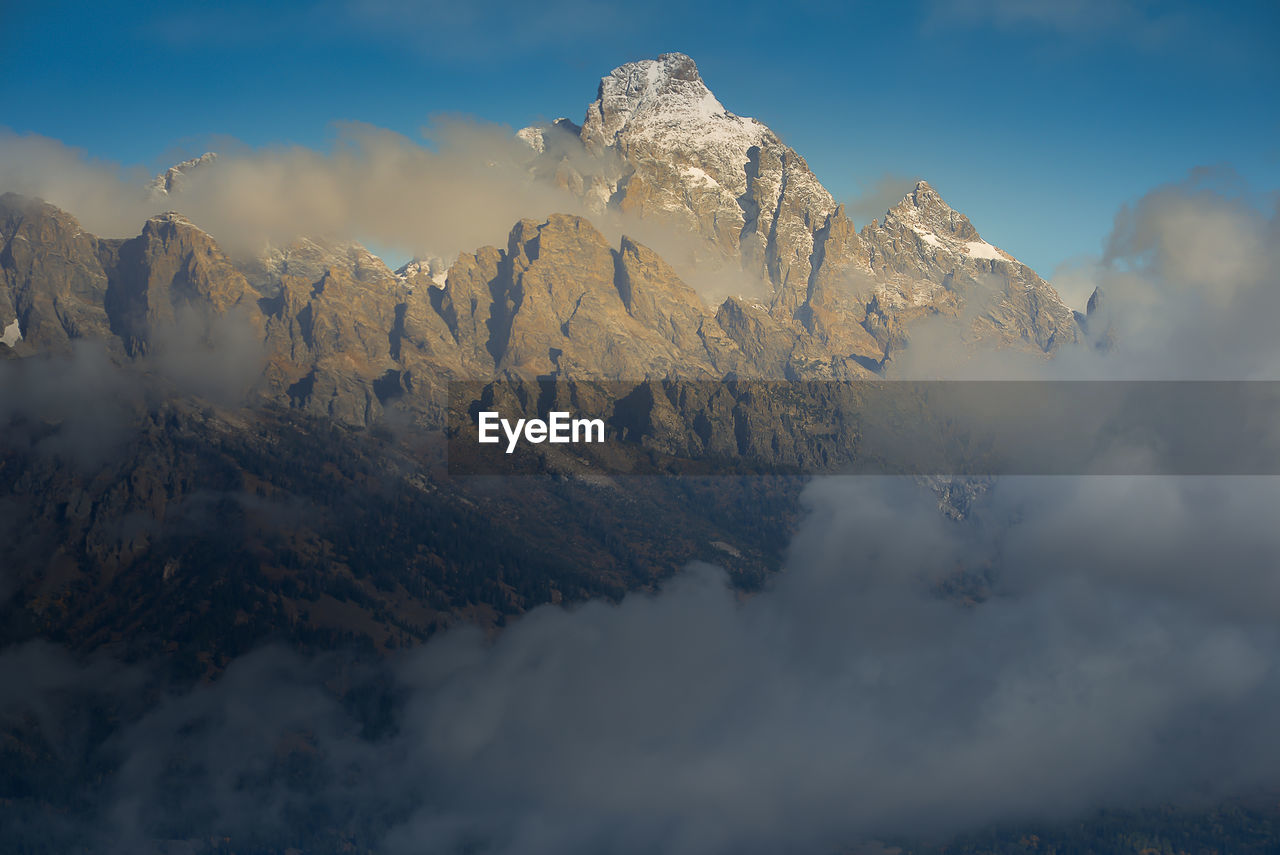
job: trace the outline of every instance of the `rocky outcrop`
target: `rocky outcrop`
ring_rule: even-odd
[[[524,376],[563,374],[604,379],[634,379],[675,374],[717,376],[739,363],[735,347],[716,326],[713,317],[696,295],[656,253],[625,237],[616,251],[588,221],[576,216],[554,215],[545,222],[521,221],[511,232],[505,252],[486,248],[460,258],[451,270],[438,299],[442,315],[473,365],[483,364],[482,349],[490,357],[489,371]]]
[[[262,327],[254,306],[256,298],[245,279],[210,236],[179,215],[171,212],[148,219],[138,237],[123,241],[102,240],[97,247],[109,283],[103,301],[112,329],[132,356],[148,352],[158,332],[182,324],[195,323],[194,333],[205,332],[211,322],[238,308],[248,322]]]
[[[1100,288],[1095,287],[1088,300],[1085,313],[1075,312],[1075,317],[1089,345],[1097,350],[1105,352],[1114,348],[1116,343],[1116,334],[1107,315],[1106,299],[1104,294]]]
[[[746,370],[740,350],[718,324],[694,291],[683,283],[673,269],[655,252],[623,235],[616,257],[616,286],[628,313],[639,325],[656,333],[668,341],[681,353],[704,354],[718,372]]]
[[[105,299],[108,288],[108,278],[98,257],[98,239],[84,230],[71,215],[43,202],[8,193],[0,195],[0,331],[5,332],[5,344],[24,351],[60,349],[79,338],[111,339]]]
[[[246,323],[248,339],[260,344],[264,366],[255,387],[258,397],[357,427],[379,421],[390,407],[439,424],[449,381],[509,376],[634,381],[657,378],[843,380],[874,377],[891,351],[906,343],[903,321],[918,313],[982,307],[973,319],[974,330],[1049,351],[1079,327],[1045,282],[983,241],[968,222],[922,183],[908,199],[859,234],[839,207],[818,228],[802,301],[791,314],[752,300],[730,297],[713,313],[660,255],[630,237],[613,246],[588,220],[567,214],[516,223],[504,249],[486,246],[459,257],[443,277],[427,265],[408,265],[396,274],[360,244],[303,238],[238,265],[225,256],[211,237],[174,212],[150,218],[137,238],[107,241],[82,233],[73,219],[51,207],[9,197],[6,248],[0,261],[13,341],[20,354],[88,335],[106,340],[128,357],[147,357],[170,330],[205,339],[222,317]],[[925,256],[901,251],[908,242],[931,247]]]
[[[816,233],[812,269],[805,303],[794,312],[794,316],[817,345],[833,353],[842,355],[868,368],[878,368],[887,354],[887,343],[879,340],[867,329],[868,305],[876,290],[876,284],[867,261],[867,252],[852,222],[846,215],[843,206],[839,206]]]

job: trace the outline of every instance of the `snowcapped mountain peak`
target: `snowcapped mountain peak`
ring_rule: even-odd
[[[713,112],[723,112],[724,108],[714,97],[704,83],[692,58],[680,53],[666,53],[653,60],[649,59],[622,64],[601,81],[599,97],[618,98],[638,106],[652,107],[664,99],[673,104],[681,101],[708,107]]]
[[[537,126],[528,126],[517,131],[516,138],[532,148],[536,153],[541,154],[545,151],[545,145],[544,130]]]
[[[795,310],[807,291],[814,232],[836,209],[832,195],[816,180],[804,160],[762,122],[729,112],[706,85],[693,59],[680,52],[620,65],[602,79],[581,128],[557,121],[555,128],[575,132],[576,142],[599,159],[599,169],[577,170],[584,161],[567,156],[564,136],[543,125],[516,134],[538,155],[534,167],[585,199],[592,211],[614,208],[642,217],[662,218],[704,239],[709,250],[772,282],[784,294],[777,301],[783,314]]]
[[[900,202],[891,209],[889,214],[908,214],[912,211],[934,212],[949,211],[953,210],[930,184],[924,180],[919,180]]]
[[[901,201],[887,211],[882,225],[874,222],[863,230],[863,238],[873,245],[897,242],[901,246],[915,246],[920,259],[941,269],[960,263],[974,262],[986,267],[999,262],[1019,264],[1013,256],[984,240],[966,216],[953,209],[931,185],[921,179]]]
[[[677,134],[685,136],[701,131],[711,134],[709,142],[745,142],[744,149],[756,144],[767,129],[758,121],[730,114],[704,83],[693,60],[682,53],[666,53],[655,59],[622,64],[601,80],[597,100],[589,107],[582,139],[591,147],[608,147],[616,144],[621,136],[655,139]]]

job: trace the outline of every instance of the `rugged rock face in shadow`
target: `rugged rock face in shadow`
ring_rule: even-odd
[[[733,544],[739,558],[721,560],[745,588],[754,587],[779,561],[801,480],[777,479],[755,485],[755,505],[738,504],[739,480],[539,478],[503,485],[442,477],[440,448],[342,428],[331,420],[273,407],[243,413],[173,400],[143,412],[106,458],[87,468],[0,441],[0,541],[6,546],[0,613],[4,644],[40,636],[85,652],[108,645],[130,660],[173,653],[172,666],[186,677],[216,672],[231,658],[273,639],[316,650],[340,646],[383,651],[424,640],[442,627],[463,619],[492,627],[541,603],[619,596],[627,590],[650,586],[694,556],[709,561],[719,554],[711,541]]]

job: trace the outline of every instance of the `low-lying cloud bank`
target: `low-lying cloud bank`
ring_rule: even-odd
[[[369,828],[386,852],[593,852],[823,851],[878,835],[943,833],[996,820],[1062,818],[1097,805],[1120,807],[1164,801],[1199,804],[1280,784],[1280,739],[1273,722],[1280,705],[1280,535],[1271,523],[1280,492],[1275,479],[1009,479],[998,481],[976,514],[959,524],[939,514],[930,494],[908,479],[834,478],[815,481],[804,494],[810,514],[790,547],[785,572],[762,594],[743,601],[716,567],[693,565],[657,594],[531,612],[490,643],[475,631],[457,630],[393,662],[376,679],[395,702],[391,724],[372,732],[364,719],[334,693],[332,664],[270,649],[237,661],[218,682],[156,704],[103,749],[118,759],[94,833],[127,848],[143,837],[228,835],[288,842],[311,816],[342,828]],[[46,645],[28,645],[0,659],[6,686],[26,672],[50,676],[4,698],[5,714],[60,707],[72,690],[124,697],[139,680],[98,679],[105,665],[74,666]],[[42,715],[52,744],[69,745],[64,713]]]
[[[140,427],[149,408],[169,396],[195,396],[204,401],[223,406],[241,406],[260,377],[267,353],[258,333],[239,310],[207,321],[181,309],[172,323],[157,326],[147,355],[124,361],[101,341],[76,340],[66,352],[39,353],[22,359],[0,361],[0,424],[6,432],[0,440],[0,451],[23,448],[58,457],[94,470]]]

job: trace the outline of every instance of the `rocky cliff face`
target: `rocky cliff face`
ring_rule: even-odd
[[[716,377],[738,362],[735,348],[717,328],[710,312],[662,259],[642,245],[625,238],[616,250],[583,218],[558,215],[541,224],[525,219],[512,230],[506,251],[498,256],[494,278],[487,284],[493,299],[489,311],[487,348],[496,372],[528,376],[557,374],[612,379],[634,379],[675,374]],[[452,273],[444,289],[452,304],[453,279]]]
[[[626,236],[614,247],[584,218],[566,215],[516,223],[504,248],[483,247],[458,258],[443,279],[415,267],[395,273],[360,245],[304,238],[238,265],[226,257],[211,237],[175,213],[153,216],[135,239],[107,241],[86,234],[70,216],[50,206],[10,197],[6,203],[6,247],[0,261],[5,278],[0,322],[12,316],[17,354],[64,346],[76,338],[101,339],[123,359],[146,357],[166,335],[205,337],[224,318],[241,325],[264,354],[254,396],[356,427],[379,422],[390,407],[439,424],[448,380],[461,379],[562,377],[626,382],[662,378],[856,379],[874,376],[886,354],[904,341],[902,320],[923,309],[956,311],[966,287],[975,294],[986,276],[999,285],[979,321],[1008,338],[1048,349],[1064,328],[1074,331],[1077,323],[1033,273],[989,248],[960,214],[945,240],[919,224],[928,221],[905,203],[860,237],[839,208],[816,231],[818,269],[811,274],[804,301],[790,317],[765,304],[730,297],[714,313],[657,253]],[[903,244],[938,242],[928,260],[905,265]],[[871,246],[876,276],[862,269],[850,249]]]
[[[147,353],[157,332],[183,321],[197,324],[187,330],[200,335],[212,321],[238,311],[259,333],[263,327],[254,301],[257,295],[212,238],[179,215],[169,212],[146,221],[139,236],[128,240],[101,240],[83,229],[72,216],[48,204],[6,193],[0,200],[0,328],[11,327],[17,333],[11,338],[21,354],[62,349],[75,339],[101,340],[133,356]]]
[[[181,322],[195,322],[197,334],[217,318],[239,309],[247,321],[260,330],[262,326],[253,302],[256,297],[240,271],[236,269],[210,236],[176,213],[168,213],[148,219],[138,237],[124,241],[98,240],[98,255],[109,284],[103,302],[111,323],[111,331],[121,339],[127,352],[134,355],[147,352],[158,332]]]
[[[105,304],[109,281],[98,256],[98,241],[68,214],[42,202],[7,193],[0,197],[0,327],[7,332],[5,344],[16,347],[22,352],[63,348],[76,338],[110,339],[111,332]]]

